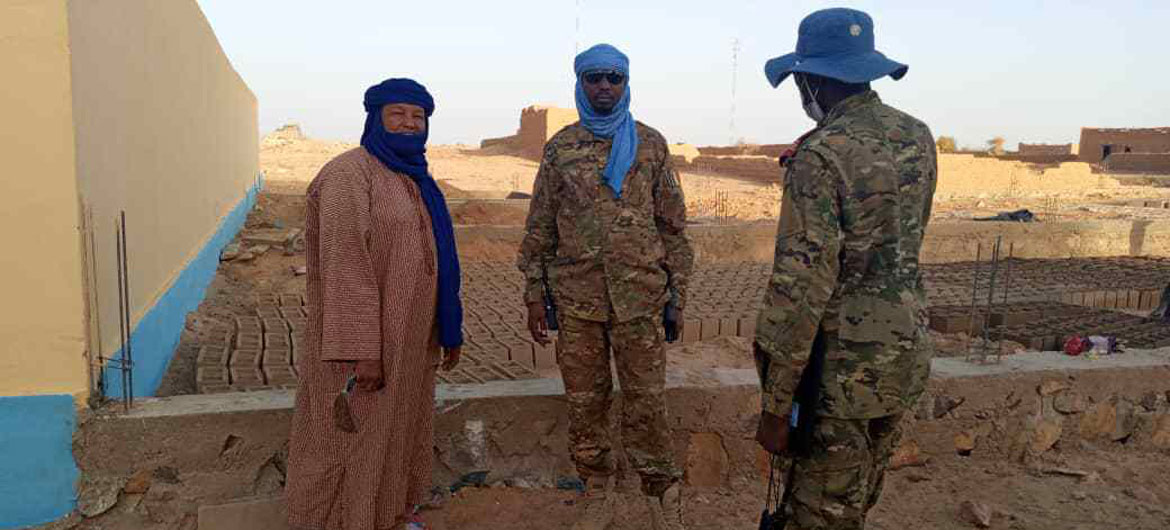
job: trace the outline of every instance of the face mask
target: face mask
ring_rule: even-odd
[[[807,116],[819,125],[821,124],[826,117],[824,110],[816,100],[817,93],[812,91],[808,86],[806,81],[805,83],[801,83],[801,88],[809,97],[809,103],[803,104],[803,108]]]

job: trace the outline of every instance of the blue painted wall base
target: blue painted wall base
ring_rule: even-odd
[[[209,242],[178,276],[173,284],[154,306],[145,314],[131,333],[130,342],[133,359],[132,396],[143,397],[154,395],[161,383],[174,352],[179,343],[188,313],[197,309],[204,297],[206,289],[214,278],[218,268],[221,250],[232,241],[244,224],[263,184],[262,179],[258,177],[243,199],[225,218]],[[103,379],[106,397],[120,400],[124,392],[121,371],[114,368],[114,362],[105,367]],[[114,360],[120,358],[120,350],[111,355]]]
[[[72,438],[76,423],[73,397],[67,395],[43,395],[22,397],[0,397],[0,528],[6,529],[19,528],[46,523],[67,516],[75,507],[75,488],[79,475],[72,453]]]

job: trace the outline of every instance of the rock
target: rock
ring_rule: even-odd
[[[1155,505],[1161,504],[1158,496],[1146,488],[1139,486],[1131,486],[1124,489],[1123,493],[1132,498],[1143,503]]]
[[[1038,393],[1042,396],[1048,396],[1062,392],[1071,388],[1071,386],[1068,382],[1059,380],[1046,380],[1040,384],[1037,389]]]
[[[1084,396],[1077,392],[1073,391],[1069,391],[1060,393],[1054,397],[1053,405],[1055,410],[1063,414],[1074,414],[1084,412],[1087,408],[1088,404]]]
[[[1154,447],[1161,449],[1170,449],[1170,414],[1162,414],[1155,417],[1153,424],[1150,442]]]
[[[520,489],[536,489],[536,485],[535,483],[524,478],[511,478],[506,480],[507,485],[510,487]]]
[[[122,487],[121,482],[113,478],[95,478],[82,485],[78,499],[78,511],[87,518],[92,518],[107,512],[117,504]]]
[[[1080,483],[1086,485],[1095,485],[1102,484],[1103,480],[1098,472],[1089,472],[1087,475],[1079,480]]]
[[[934,419],[942,418],[960,406],[965,402],[965,398],[955,398],[945,395],[941,395],[935,398],[932,413]]]
[[[253,483],[253,495],[258,496],[267,496],[277,494],[282,491],[286,480],[283,462],[275,455],[268,460],[257,470]]]
[[[1083,501],[1087,499],[1088,495],[1084,491],[1078,490],[1074,490],[1070,495],[1073,499],[1079,501]]]
[[[1125,440],[1132,432],[1134,421],[1132,406],[1114,396],[1110,399],[1093,405],[1085,413],[1080,422],[1080,435],[1086,438],[1107,438],[1113,441]]]
[[[261,256],[267,252],[271,247],[270,245],[266,244],[260,244],[249,247],[246,252],[249,253],[257,257]]]
[[[723,446],[722,437],[716,433],[692,433],[686,460],[685,476],[686,484],[693,487],[708,488],[715,488],[721,486],[727,474],[729,466],[729,459],[726,451]]]
[[[960,518],[964,521],[980,528],[991,528],[992,511],[987,505],[969,500],[963,502],[960,506]]]
[[[249,262],[254,260],[256,256],[250,252],[243,252],[237,256],[232,262]]]
[[[913,440],[905,440],[895,450],[890,460],[889,470],[896,470],[908,467],[916,467],[926,465],[928,459],[923,456],[917,443]]]
[[[964,456],[969,456],[976,447],[976,436],[969,431],[962,431],[954,436],[954,441],[955,449],[958,454]]]
[[[241,249],[239,243],[230,243],[220,252],[220,261],[230,261],[238,258],[241,252]]]
[[[1156,412],[1164,408],[1167,403],[1167,396],[1161,392],[1151,391],[1142,396],[1141,405],[1147,412]]]
[[[123,488],[123,492],[129,494],[143,494],[148,491],[153,481],[153,471],[146,469],[141,469],[131,476]]]
[[[1047,451],[1053,447],[1060,439],[1063,433],[1063,425],[1059,418],[1050,418],[1039,421],[1032,432],[1031,442],[1029,448],[1032,454],[1039,454]]]
[[[302,276],[307,274],[307,267],[305,266],[298,266],[300,267],[295,267],[293,270],[294,276]]]

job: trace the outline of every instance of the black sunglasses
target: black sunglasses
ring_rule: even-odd
[[[583,74],[582,76],[585,82],[589,84],[599,84],[603,78],[608,80],[609,84],[614,85],[622,84],[625,80],[625,75],[619,72],[613,71],[601,71],[597,72],[588,72]]]

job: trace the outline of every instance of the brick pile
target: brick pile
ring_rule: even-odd
[[[1163,287],[1170,283],[1170,260],[1149,258],[1092,258],[1084,259],[1016,259],[1001,263],[994,302],[988,320],[996,333],[1029,346],[1049,346],[1066,333],[1116,335],[1137,348],[1170,345],[1156,324],[1117,311],[1150,311],[1159,304]],[[545,347],[533,342],[526,327],[526,311],[522,301],[523,277],[511,262],[464,262],[465,339],[464,359],[458,370],[438,373],[439,383],[470,384],[530,378],[555,370],[555,343]],[[202,341],[198,360],[197,381],[200,393],[296,387],[296,372],[307,316],[300,294],[258,296],[255,315],[238,317],[233,330],[217,330]],[[767,263],[702,265],[694,271],[682,342],[694,342],[721,337],[752,337],[772,266]],[[971,291],[976,269],[975,263],[925,264],[932,329],[945,333],[981,333],[987,309],[988,264],[982,263],[974,325],[971,319]],[[1005,285],[1010,267],[1011,286]]]

